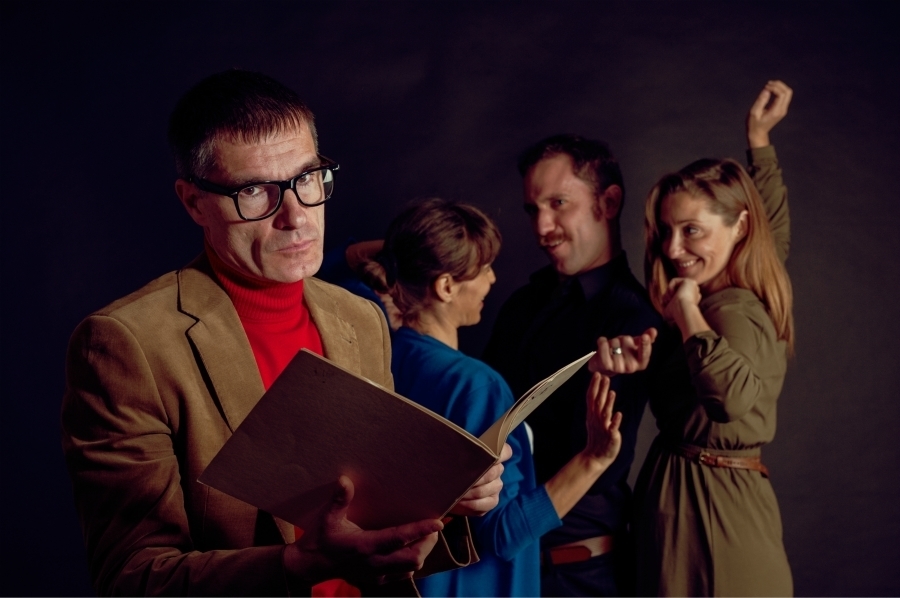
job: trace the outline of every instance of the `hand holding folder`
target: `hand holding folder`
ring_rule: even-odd
[[[380,529],[422,520],[442,518],[499,458],[508,434],[593,356],[591,352],[535,385],[479,438],[425,408],[393,392],[353,374],[319,356],[303,350],[291,362],[204,471],[199,481],[307,530],[314,525],[335,492],[340,475],[351,478],[356,493],[346,516],[363,529]]]

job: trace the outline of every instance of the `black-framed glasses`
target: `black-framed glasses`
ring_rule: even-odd
[[[288,180],[282,181],[259,181],[235,187],[224,187],[199,177],[191,177],[190,181],[201,190],[226,196],[232,198],[240,218],[249,221],[263,220],[272,216],[280,209],[287,189],[293,190],[300,203],[307,207],[314,207],[323,203],[331,197],[334,185],[334,172],[339,169],[339,165],[322,156],[319,157],[327,163],[305,171]]]

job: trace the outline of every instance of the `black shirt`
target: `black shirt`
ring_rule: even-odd
[[[551,265],[534,273],[529,284],[517,290],[502,306],[483,359],[502,374],[518,397],[537,382],[595,348],[598,336],[639,335],[652,326],[663,332],[662,319],[653,307],[645,290],[631,273],[625,254],[621,253],[602,267],[562,280]],[[563,519],[563,525],[542,538],[544,548],[581,539],[626,531],[630,517],[631,491],[626,482],[633,459],[637,433],[648,397],[646,379],[653,368],[652,363],[646,372],[613,377],[611,386],[617,395],[615,409],[623,413],[621,451],[615,462],[599,479],[587,494]],[[534,432],[534,454],[538,483],[544,483],[586,446],[585,397],[591,373],[584,367],[526,419]]]

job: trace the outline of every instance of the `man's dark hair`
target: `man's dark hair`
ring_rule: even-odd
[[[241,143],[256,143],[271,135],[300,128],[304,123],[308,126],[317,148],[317,138],[313,114],[293,91],[268,76],[254,72],[234,69],[212,75],[198,83],[180,99],[170,117],[168,135],[179,177],[205,176],[214,163],[214,142],[222,138]]]
[[[574,171],[577,176],[593,186],[595,194],[599,195],[611,185],[618,185],[622,190],[624,203],[624,186],[621,172],[618,162],[609,149],[606,143],[570,134],[559,134],[544,139],[523,151],[518,158],[518,169],[523,178],[532,167],[542,160],[561,154],[567,155],[572,159]]]

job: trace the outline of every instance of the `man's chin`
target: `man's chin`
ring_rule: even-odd
[[[292,284],[313,276],[318,271],[318,267],[308,267],[305,266],[296,268],[264,269],[258,277],[264,282],[269,283]]]
[[[560,276],[571,276],[575,274],[572,267],[564,260],[559,259],[555,259],[552,255],[548,254],[551,264],[556,271]]]
[[[288,284],[298,282],[306,278],[312,277],[320,269],[322,262],[321,254],[317,259],[291,260],[273,260],[275,263],[264,264],[261,273],[264,280],[271,282]]]

